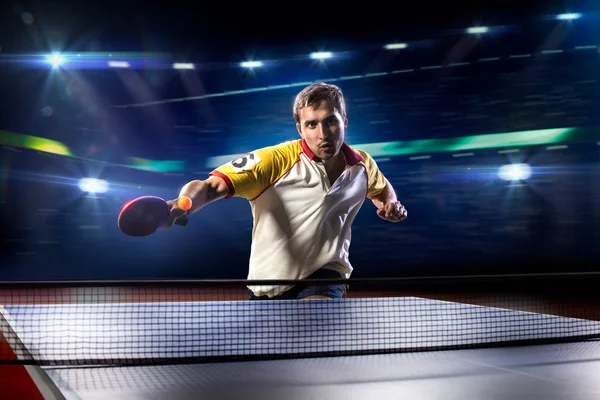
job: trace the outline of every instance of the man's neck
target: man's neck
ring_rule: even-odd
[[[333,170],[340,167],[346,163],[345,157],[341,151],[339,151],[334,157],[328,160],[320,160],[323,164],[325,168],[326,172],[327,171]]]

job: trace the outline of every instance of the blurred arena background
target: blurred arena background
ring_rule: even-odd
[[[42,5],[7,5],[0,64],[0,274],[3,280],[128,279],[245,279],[252,227],[250,208],[245,200],[232,199],[215,203],[196,215],[185,229],[176,227],[143,239],[125,237],[117,228],[117,213],[126,201],[145,194],[173,198],[190,179],[204,179],[213,168],[250,150],[297,138],[292,115],[294,94],[310,82],[323,81],[340,85],[348,101],[348,143],[371,152],[410,213],[402,225],[381,222],[368,201],[354,224],[351,257],[357,277],[592,271],[600,266],[600,96],[600,34],[598,13],[528,7],[526,12],[491,13],[492,19],[477,21],[469,14],[460,20],[458,11],[445,21],[448,29],[429,29],[426,23],[408,33],[384,16],[379,31],[332,34],[338,28],[334,23],[325,34],[309,27],[298,28],[299,41],[289,35],[267,40],[269,26],[260,26],[260,35],[237,25],[229,37],[223,34],[228,28],[203,27],[215,35],[197,42],[192,32],[181,47],[167,46],[149,23],[115,17],[109,23],[99,8],[88,10],[84,20]],[[96,12],[101,23],[114,27],[108,37],[85,30]],[[430,17],[437,25],[444,14]],[[232,27],[244,16],[232,16]],[[122,11],[135,15],[133,5]]]

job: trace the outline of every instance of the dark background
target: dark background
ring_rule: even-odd
[[[470,157],[456,157],[451,153],[435,153],[431,158],[415,160],[406,155],[376,159],[410,213],[401,225],[381,221],[368,201],[354,224],[351,255],[356,277],[475,274],[598,270],[600,258],[600,197],[599,174],[600,138],[599,69],[600,20],[592,2],[534,3],[459,3],[428,5],[381,3],[324,6],[316,3],[224,5],[220,7],[171,2],[152,6],[145,3],[4,2],[0,16],[0,130],[55,140],[68,146],[76,157],[55,155],[26,144],[4,144],[0,150],[0,280],[216,278],[246,278],[252,223],[249,204],[240,198],[218,202],[196,215],[186,229],[176,228],[142,239],[127,238],[116,229],[117,212],[128,199],[149,194],[172,199],[190,179],[203,179],[210,170],[209,157],[236,154],[297,137],[291,112],[293,99],[302,86],[272,87],[328,79],[343,88],[348,104],[348,143],[357,144],[453,137],[567,127],[585,128],[593,133],[588,140],[561,144],[567,147],[551,150],[547,145],[511,147],[519,152],[499,153],[500,148],[475,150]],[[185,161],[184,169],[167,172],[142,171],[119,166],[131,157]],[[533,175],[525,181],[506,182],[496,176],[499,166],[519,162],[531,164]],[[104,178],[111,187],[106,193],[89,195],[77,188],[79,178]],[[54,50],[74,58],[63,67],[53,70],[43,59]],[[121,71],[104,67],[110,57],[129,60],[137,67]],[[311,51],[334,51],[334,59],[317,62],[306,57]],[[265,60],[265,66],[249,72],[238,66],[247,59]],[[556,21],[555,14],[578,11],[583,17],[574,21]],[[408,43],[408,49],[390,52],[382,46],[395,40]],[[169,67],[174,61],[195,63],[194,71],[178,71]],[[473,36],[464,31],[473,25],[490,26],[489,33]],[[169,101],[208,95],[200,100]],[[262,91],[242,92],[254,88],[268,88]],[[77,53],[86,61],[77,65]],[[138,106],[152,100],[159,104]]]

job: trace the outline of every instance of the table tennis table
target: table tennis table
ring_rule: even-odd
[[[6,304],[0,308],[2,333],[19,359],[36,359],[42,366],[27,368],[47,399],[118,399],[257,398],[341,398],[497,399],[542,398],[592,399],[600,397],[600,343],[585,338],[600,334],[600,322],[560,316],[414,297],[301,301],[231,301],[78,304]],[[580,337],[577,342],[515,346],[524,341],[559,340]],[[286,359],[244,360],[256,356],[273,356],[284,354]],[[475,348],[495,343],[504,343],[515,347]]]

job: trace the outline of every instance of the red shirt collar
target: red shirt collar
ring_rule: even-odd
[[[346,161],[349,166],[353,166],[362,161],[363,161],[362,155],[357,151],[345,143],[342,143],[341,150],[345,157]],[[301,139],[301,146],[305,154],[313,161],[316,157],[310,149],[304,139]]]

